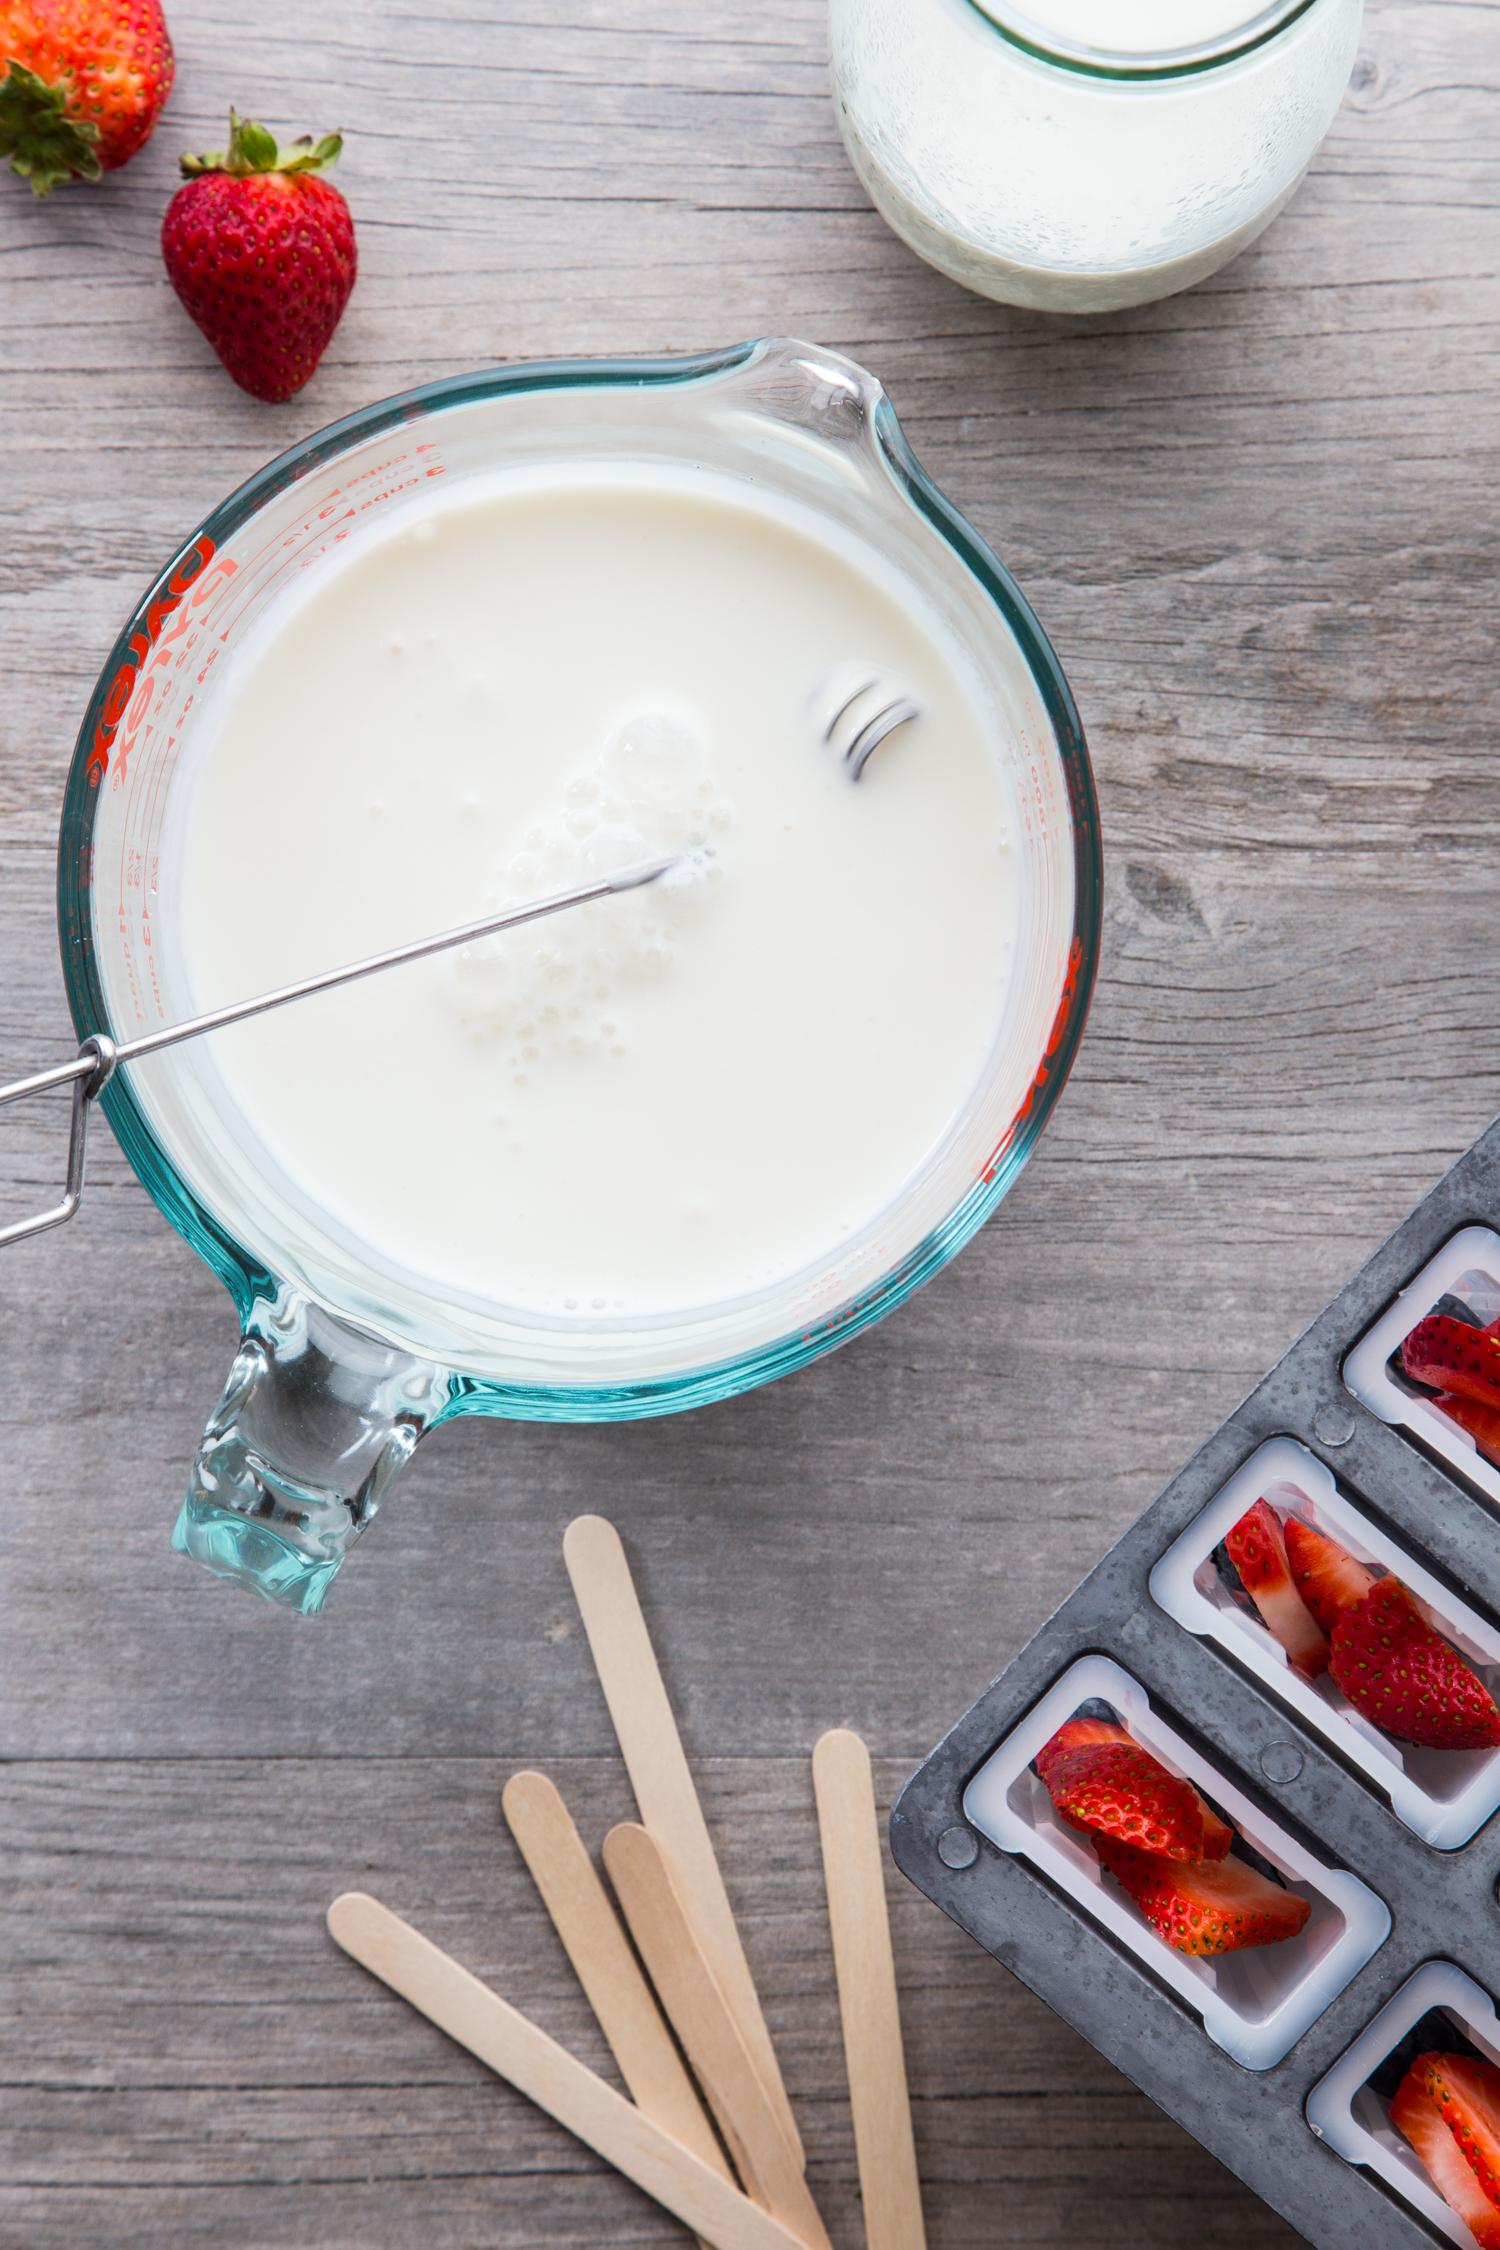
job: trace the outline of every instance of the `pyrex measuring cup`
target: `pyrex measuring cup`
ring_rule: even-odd
[[[1092,779],[1074,705],[1053,654],[1020,594],[993,556],[921,473],[875,380],[839,356],[793,342],[760,343],[692,360],[528,365],[425,387],[354,415],[277,459],[226,501],[160,576],[115,647],[88,708],[67,785],[59,855],[59,925],[70,1004],[79,1034],[122,1040],[194,1013],[173,943],[175,900],[162,838],[205,750],[204,689],[215,667],[367,524],[409,509],[425,489],[549,467],[642,463],[734,480],[797,505],[880,555],[942,618],[1000,723],[1020,869],[1014,973],[992,1053],[961,1114],[873,1223],[785,1281],[667,1314],[542,1316],[493,1292],[457,1292],[396,1264],[285,1179],[251,1136],[204,1039],[120,1067],[100,1096],[122,1146],[154,1200],[235,1296],[244,1338],[192,1468],[173,1542],[217,1572],[310,1613],[425,1430],[460,1412],[543,1420],[621,1419],[673,1411],[770,1380],[859,1333],[937,1270],[979,1226],[1016,1176],[1059,1093],[1080,1037],[1096,966],[1102,869]]]

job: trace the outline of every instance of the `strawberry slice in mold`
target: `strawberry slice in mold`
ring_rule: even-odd
[[[1364,1602],[1338,1619],[1332,1638],[1331,1677],[1362,1716],[1399,1738],[1429,1749],[1462,1750],[1500,1747],[1500,1713],[1491,1694],[1460,1654],[1427,1623],[1407,1589],[1393,1576],[1377,1582]]]
[[[1431,1404],[1448,1416],[1472,1437],[1480,1454],[1494,1465],[1500,1466],[1500,1403],[1486,1404],[1451,1393],[1443,1393],[1432,1400]]]
[[[1104,1744],[1067,1750],[1049,1762],[1046,1784],[1059,1814],[1073,1826],[1094,1835],[1109,1837],[1179,1861],[1195,1862],[1205,1857],[1206,1836],[1201,1801],[1191,1784],[1174,1776],[1137,1745]]]
[[[1048,1780],[1048,1766],[1063,1754],[1080,1749],[1108,1744],[1133,1744],[1134,1739],[1122,1725],[1090,1717],[1074,1717],[1066,1722],[1046,1743],[1035,1759],[1036,1767],[1044,1782]]]
[[[1428,2066],[1446,2069],[1464,2058],[1428,2053],[1417,2057],[1403,2079],[1391,2104],[1390,2121],[1416,2152],[1446,2202],[1471,2231],[1482,2250],[1500,2250],[1500,2211],[1484,2190],[1428,2086]]]
[[[1121,1726],[1089,1718],[1076,1718],[1065,1723],[1036,1756],[1035,1765],[1062,1819],[1093,1838],[1103,1833],[1185,1861],[1220,1859],[1227,1853],[1235,1833],[1189,1782],[1172,1774]]]
[[[1281,1520],[1265,1498],[1259,1498],[1239,1520],[1224,1540],[1228,1555],[1264,1623],[1287,1654],[1292,1669],[1305,1680],[1312,1681],[1327,1669],[1330,1655],[1329,1639],[1294,1585]]]
[[[1094,1844],[1102,1865],[1123,1887],[1162,1938],[1181,1953],[1203,1956],[1278,1943],[1299,1933],[1311,1916],[1310,1902],[1275,1883],[1238,1858],[1184,1865],[1106,1837],[1097,1837]]]
[[[1500,2071],[1492,2064],[1469,2055],[1430,2053],[1423,2057],[1425,2089],[1490,2205],[1500,2213]]]
[[[1341,1545],[1293,1515],[1284,1524],[1284,1540],[1291,1576],[1297,1592],[1319,1627],[1331,1636],[1342,1614],[1361,1605],[1377,1582],[1375,1573],[1355,1560]]]
[[[1486,1405],[1500,1407],[1500,1336],[1444,1314],[1432,1313],[1415,1325],[1400,1347],[1402,1369],[1411,1380],[1437,1391],[1450,1393]]]

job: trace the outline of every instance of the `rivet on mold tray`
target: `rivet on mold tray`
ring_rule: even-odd
[[[974,1865],[979,1853],[979,1842],[973,1831],[966,1826],[956,1825],[948,1828],[939,1837],[936,1848],[940,1859],[949,1869],[962,1870]]]
[[[1313,1421],[1314,1434],[1320,1442],[1330,1447],[1339,1447],[1347,1444],[1354,1435],[1355,1420],[1345,1407],[1334,1401],[1324,1401],[1316,1410]]]
[[[1288,1784],[1297,1780],[1303,1771],[1304,1759],[1302,1752],[1292,1742],[1278,1741],[1267,1744],[1260,1754],[1260,1766],[1265,1777],[1273,1783]]]

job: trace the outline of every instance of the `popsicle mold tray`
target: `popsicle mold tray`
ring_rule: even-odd
[[[1392,1572],[1500,1701],[1500,1470],[1401,1368],[1402,1339],[1433,1310],[1484,1327],[1500,1315],[1500,1122],[1468,1152],[1222,1426],[931,1755],[904,1789],[890,1820],[895,1860],[917,1885],[1322,2250],[1398,2250],[1473,2239],[1389,2121],[1390,2098],[1420,2044],[1465,2048],[1500,2062],[1494,1994],[1500,1990],[1500,1750],[1431,1751],[1397,1740],[1359,1715],[1328,1676],[1309,1683],[1296,1674],[1224,1565],[1224,1537],[1256,1499],[1317,1527],[1375,1570]],[[1239,1834],[1234,1848],[1310,1903],[1301,1934],[1277,1944],[1198,1960],[1171,1949],[1057,1813],[1031,1762],[1065,1719],[1107,1709],[1168,1769],[1190,1781]]]

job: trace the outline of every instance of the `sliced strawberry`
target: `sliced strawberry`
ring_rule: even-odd
[[[1066,1722],[1054,1735],[1037,1755],[1035,1763],[1043,1781],[1047,1782],[1049,1763],[1064,1753],[1087,1747],[1108,1744],[1133,1744],[1133,1739],[1125,1728],[1117,1724],[1084,1718],[1076,1718]]]
[[[1281,1521],[1264,1497],[1260,1499],[1237,1522],[1225,1542],[1230,1559],[1268,1629],[1287,1652],[1292,1669],[1309,1682],[1328,1668],[1329,1641],[1293,1584]]]
[[[1195,1794],[1203,1820],[1203,1842],[1201,1856],[1204,1861],[1220,1861],[1227,1855],[1234,1840],[1236,1832],[1232,1825],[1219,1817],[1195,1789]]]
[[[1284,1524],[1284,1538],[1291,1575],[1297,1591],[1323,1632],[1331,1634],[1340,1616],[1363,1602],[1376,1582],[1375,1574],[1350,1556],[1339,1544],[1292,1515]]]
[[[1430,2053],[1419,2059],[1424,2069],[1425,2088],[1492,2209],[1500,2213],[1500,2069],[1474,2056]]]
[[[1061,1816],[1082,1831],[1108,1833],[1184,1859],[1222,1859],[1235,1833],[1188,1782],[1173,1776],[1122,1727],[1090,1719],[1074,1719],[1059,1729],[1038,1755],[1035,1764]],[[1145,1829],[1160,1833],[1164,1841],[1148,1841]],[[1143,1764],[1129,1765],[1126,1754]]]
[[[1275,1943],[1299,1933],[1310,1917],[1311,1903],[1281,1888],[1237,1858],[1227,1858],[1213,1864],[1183,1865],[1101,1835],[1094,1843],[1101,1862],[1139,1906],[1160,1936],[1177,1950],[1200,1956]]]
[[[1075,1827],[1115,1838],[1176,1860],[1197,1862],[1204,1854],[1204,1824],[1197,1794],[1188,1783],[1175,1777],[1137,1745],[1112,1743],[1068,1750],[1051,1760],[1045,1782],[1059,1813]]]
[[[1418,1323],[1401,1344],[1401,1361],[1406,1374],[1414,1381],[1489,1405],[1500,1406],[1500,1337],[1449,1316],[1434,1313]]]
[[[1468,2164],[1435,2099],[1427,2090],[1427,2066],[1443,2066],[1456,2059],[1434,2054],[1418,2056],[1400,2085],[1390,2110],[1391,2123],[1410,2142],[1448,2205],[1468,2226],[1482,2250],[1500,2250],[1500,2215]]]
[[[1480,1453],[1495,1465],[1500,1466],[1500,1404],[1486,1404],[1449,1393],[1441,1395],[1431,1402],[1460,1426],[1473,1438]]]
[[[1489,1692],[1455,1649],[1428,1626],[1408,1591],[1392,1576],[1378,1582],[1362,1605],[1341,1617],[1333,1632],[1332,1678],[1360,1713],[1398,1737],[1425,1747],[1463,1749],[1500,1746],[1500,1712]]]

